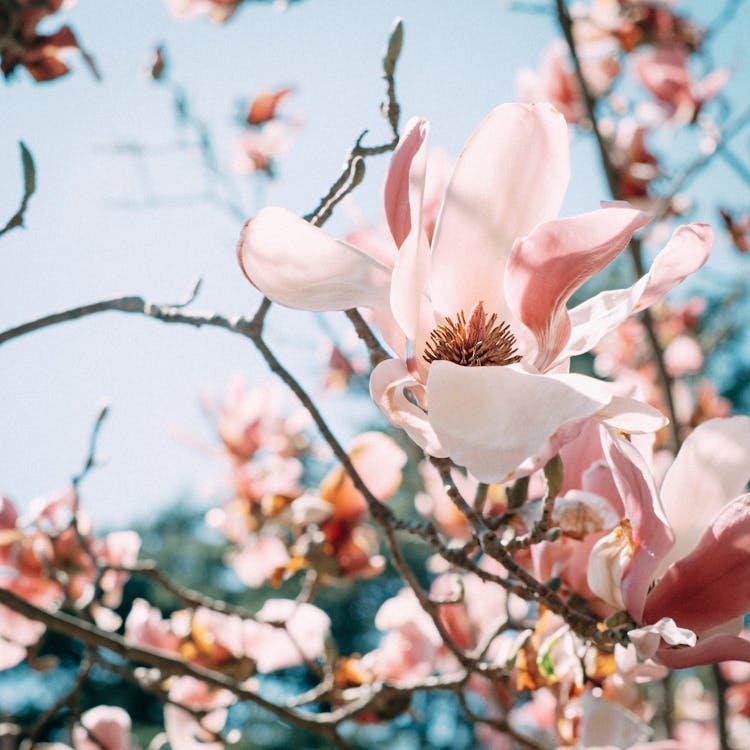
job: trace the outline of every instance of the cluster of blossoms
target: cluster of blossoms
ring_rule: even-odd
[[[161,612],[144,600],[136,599],[125,623],[125,636],[129,642],[178,657],[188,664],[201,666],[231,677],[248,690],[257,690],[256,672],[263,674],[322,660],[329,636],[330,620],[323,611],[311,604],[285,599],[268,599],[257,614],[227,614],[201,607],[173,612],[169,619],[163,619]],[[159,685],[169,702],[164,711],[165,728],[171,746],[177,750],[208,747],[220,749],[222,744],[219,734],[226,723],[229,707],[236,702],[236,696],[228,690],[211,688],[206,683],[190,676],[163,679]],[[199,721],[190,710],[206,712]]]
[[[615,195],[646,210],[655,205],[656,194],[652,182],[663,174],[659,161],[647,144],[652,133],[665,126],[671,131],[678,127],[700,123],[704,132],[703,148],[712,149],[716,146],[715,128],[709,119],[699,120],[705,105],[719,94],[729,79],[729,71],[718,68],[699,80],[691,70],[691,63],[699,51],[705,32],[675,11],[671,4],[641,0],[594,0],[589,4],[574,7],[572,19],[572,33],[582,74],[590,97],[595,101],[607,102],[610,116],[599,119],[598,128],[606,143],[616,180]],[[566,43],[559,39],[546,53],[539,72],[523,68],[516,77],[520,98],[526,101],[549,100],[562,112],[570,124],[591,128],[591,116]],[[631,101],[627,99],[628,86],[619,86],[624,71],[651,97],[646,100],[639,97]],[[678,214],[687,208],[678,196],[670,196],[670,210]]]
[[[37,25],[46,18],[75,4],[76,0],[19,0],[11,3],[1,3],[0,8],[0,69],[6,78],[12,75],[18,66],[25,67],[36,81],[51,81],[64,75],[70,70],[61,58],[69,51],[82,51],[73,30],[67,24],[51,34],[42,34],[38,32]],[[81,52],[92,73],[97,74],[92,58],[87,53]]]
[[[19,518],[13,503],[8,498],[0,497],[0,588],[7,589],[33,604],[52,610],[67,606],[86,611],[98,626],[107,630],[116,630],[122,622],[113,610],[121,603],[123,587],[128,578],[127,568],[136,562],[140,547],[140,537],[133,531],[112,532],[101,538],[93,537],[90,520],[78,509],[77,494],[71,489],[50,498],[38,498],[32,502],[25,517]],[[27,619],[0,604],[0,670],[13,667],[27,657],[27,648],[33,647],[45,632],[44,626]]]
[[[306,423],[300,416],[284,417],[280,390],[269,386],[246,392],[240,381],[236,381],[227,399],[218,411],[217,428],[231,465],[234,497],[221,507],[209,511],[206,522],[222,531],[235,547],[231,560],[234,569],[246,586],[257,587],[269,581],[276,585],[299,570],[308,570],[321,581],[370,577],[382,571],[386,561],[379,553],[377,534],[367,521],[367,503],[341,465],[336,466],[327,473],[317,487],[304,487],[304,462],[313,458],[304,431]],[[378,500],[388,500],[399,487],[406,456],[390,437],[380,432],[367,432],[355,439],[349,451],[349,459]]]
[[[287,153],[291,147],[291,131],[300,125],[298,120],[281,118],[277,110],[280,105],[292,91],[291,87],[276,90],[259,92],[247,105],[243,119],[244,131],[237,141],[235,148],[236,155],[234,161],[233,168],[237,173],[249,175],[257,173],[261,173],[271,177],[275,176],[275,168],[276,160]]]

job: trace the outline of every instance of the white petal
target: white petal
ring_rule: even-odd
[[[447,361],[436,361],[431,364],[427,384],[427,396],[429,420],[441,444],[455,462],[466,467],[481,482],[499,482],[527,458],[539,451],[567,423],[593,415],[612,399],[606,384],[582,375],[546,375],[530,374],[515,366],[497,367],[464,367]]]

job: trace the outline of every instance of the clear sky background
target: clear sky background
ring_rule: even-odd
[[[139,294],[159,304],[180,301],[197,275],[203,278],[203,290],[194,308],[230,314],[252,314],[260,299],[238,270],[234,251],[242,221],[203,199],[206,173],[195,151],[161,148],[177,141],[170,92],[148,80],[145,71],[154,44],[167,45],[171,76],[185,86],[195,113],[209,124],[222,163],[230,164],[238,101],[264,88],[293,84],[295,91],[284,110],[305,117],[275,182],[237,180],[237,197],[248,216],[264,204],[279,204],[304,214],[327,190],[360,130],[370,127],[373,143],[389,136],[378,109],[384,93],[380,62],[390,25],[396,15],[405,18],[405,45],[396,76],[404,120],[416,113],[432,121],[432,142],[456,154],[467,136],[494,104],[515,99],[514,72],[521,66],[535,67],[544,48],[558,33],[552,16],[508,11],[502,3],[485,0],[305,0],[283,13],[255,4],[244,7],[228,25],[216,26],[203,17],[183,22],[170,16],[161,0],[133,0],[105,3],[83,0],[62,17],[73,25],[82,43],[95,57],[104,79],[96,83],[80,59],[72,58],[73,74],[48,84],[34,84],[24,70],[0,86],[0,223],[17,208],[21,188],[17,141],[25,140],[37,163],[38,190],[26,215],[27,227],[0,237],[0,329],[68,307],[123,294]],[[89,476],[83,489],[84,506],[100,524],[121,525],[148,516],[187,490],[206,501],[221,496],[222,463],[190,442],[211,444],[213,437],[199,406],[202,392],[222,393],[231,377],[240,372],[250,384],[269,377],[265,365],[247,340],[214,329],[195,330],[109,312],[35,333],[0,347],[0,489],[23,507],[35,496],[63,488],[84,460],[93,419],[103,398],[112,409],[100,438],[100,452],[107,464]],[[274,309],[268,321],[268,339],[313,392],[319,388],[320,327],[313,318]],[[591,210],[606,194],[589,141],[579,137],[573,144],[573,177],[563,214]],[[741,67],[728,91],[744,107],[750,87],[745,54],[750,12],[747,2],[716,45],[716,62]],[[380,193],[388,157],[368,160],[368,176],[355,201],[374,222],[380,218]],[[725,193],[731,204],[750,203],[746,188],[719,166],[702,184],[708,207]],[[114,148],[128,142],[154,148],[147,162],[153,190],[162,200],[149,202],[140,161]],[[342,438],[352,434],[355,420],[334,396],[322,401]],[[716,4],[695,2],[689,6],[700,18],[713,17]],[[711,264],[726,267],[730,254],[723,239]],[[349,226],[343,211],[328,226],[339,233]],[[747,137],[737,142],[747,153]]]

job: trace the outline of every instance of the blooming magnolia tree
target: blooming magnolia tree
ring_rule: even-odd
[[[226,561],[243,593],[229,602],[187,586],[180,574],[143,556],[136,531],[96,532],[86,514],[81,485],[97,464],[97,438],[107,410],[96,419],[85,464],[67,489],[21,507],[0,498],[0,669],[12,678],[26,665],[41,675],[66,653],[75,665],[68,686],[31,720],[0,710],[0,743],[85,748],[267,746],[254,736],[248,705],[333,747],[370,746],[389,729],[419,722],[425,706],[445,693],[471,735],[446,744],[494,748],[616,748],[670,750],[750,746],[750,638],[743,626],[750,604],[750,417],[736,413],[709,378],[712,299],[664,296],[678,286],[694,289],[714,244],[711,210],[697,216],[681,192],[715,157],[748,171],[728,149],[749,119],[719,106],[730,71],[695,67],[738,4],[729,2],[711,29],[700,28],[671,4],[633,0],[598,0],[572,8],[559,1],[514,9],[554,14],[561,35],[535,69],[518,72],[519,102],[492,103],[454,162],[428,146],[429,123],[415,116],[402,124],[395,77],[404,34],[401,20],[392,28],[382,64],[390,141],[373,146],[360,136],[325,197],[303,218],[283,207],[264,207],[244,222],[237,246],[239,269],[263,297],[252,317],[195,312],[190,303],[164,306],[135,295],[104,300],[46,315],[0,333],[0,345],[44,328],[104,311],[121,311],[171,324],[226,329],[257,350],[279,382],[250,390],[238,379],[221,402],[207,404],[230,489],[206,514],[204,523],[226,541]],[[343,446],[311,396],[267,342],[263,324],[273,304],[312,312],[343,311],[357,337],[351,342],[334,335],[327,356],[326,388],[348,389],[386,419]],[[37,82],[66,74],[61,51],[81,49],[69,26],[45,36],[35,26],[62,2],[0,2],[0,52],[5,76],[24,66]],[[260,91],[243,105],[235,171],[260,181],[274,178],[301,119],[284,113],[293,88]],[[242,214],[215,159],[210,130],[193,112],[187,88],[173,81],[163,47],[155,50],[149,76],[173,96],[181,126],[193,132],[217,196],[235,217]],[[380,225],[360,220],[344,237],[321,229],[340,203],[362,183],[369,158],[390,153]],[[576,216],[559,216],[571,172],[571,137],[592,140],[610,191],[599,204]],[[375,636],[344,649],[325,594],[355,588],[376,581]],[[163,705],[163,732],[145,737],[118,700],[83,700],[88,682],[104,674]],[[167,1],[170,11],[182,19],[205,13],[216,23],[227,23],[242,7],[240,0]],[[20,207],[0,233],[22,226],[36,187],[35,161],[23,144],[24,189]],[[717,205],[737,251],[748,251],[746,209]],[[616,284],[610,271],[620,255],[630,258],[631,279]],[[663,144],[679,137],[687,145],[676,159]]]

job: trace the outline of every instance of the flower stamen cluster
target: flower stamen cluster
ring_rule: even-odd
[[[449,317],[430,334],[431,341],[426,344],[423,357],[427,364],[439,359],[465,366],[503,366],[513,364],[521,360],[521,356],[517,353],[515,337],[506,321],[496,325],[498,316],[494,313],[488,317],[481,301],[475,307],[467,323],[464,312],[460,311],[457,315],[455,322]]]

